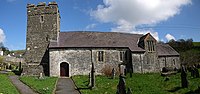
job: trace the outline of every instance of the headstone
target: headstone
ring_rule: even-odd
[[[94,64],[92,63],[90,76],[90,81],[89,86],[91,89],[95,87],[95,75]]]
[[[188,88],[188,85],[187,74],[184,66],[182,66],[181,71],[181,82],[182,88]]]
[[[39,79],[44,79],[42,72],[41,74],[40,72]]]
[[[125,70],[124,72],[125,68],[125,65],[120,65],[120,74],[125,75]]]
[[[119,82],[117,86],[117,90],[116,94],[126,94],[126,89],[125,78],[124,80],[125,76],[124,78],[120,73],[119,80]]]
[[[116,74],[115,69],[114,67],[112,70],[112,76],[111,74],[112,77],[110,78],[114,79]]]
[[[126,94],[132,94],[132,92],[131,88],[128,88],[128,90]]]

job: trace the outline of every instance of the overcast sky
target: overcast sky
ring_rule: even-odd
[[[174,40],[191,38],[195,41],[200,41],[200,5],[200,0],[55,0],[58,4],[60,12],[61,20],[61,32],[74,31],[93,31],[116,32],[134,33],[141,34],[145,34],[149,32],[159,41],[163,41],[166,42],[171,39],[176,39]],[[26,11],[26,7],[27,3],[31,3],[36,4],[39,2],[50,2],[50,0],[0,0],[0,42],[3,42],[5,46],[9,48],[10,50],[25,49],[26,41],[27,18]]]

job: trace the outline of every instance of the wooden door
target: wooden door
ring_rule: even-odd
[[[60,76],[63,77],[69,77],[69,64],[65,62],[62,62],[60,65]]]

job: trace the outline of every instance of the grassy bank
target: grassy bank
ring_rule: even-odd
[[[198,88],[199,85],[200,87],[200,78],[192,78],[188,72],[188,76],[189,86],[188,88],[181,88],[181,86],[180,73],[177,74],[169,77],[169,81],[164,81],[165,79],[166,78],[159,75],[161,74],[155,73],[149,73],[147,74],[133,74],[133,76],[132,78],[128,77],[126,79],[126,88],[130,87],[133,93],[134,94],[189,94],[200,93],[200,91]],[[87,89],[81,89],[80,91],[84,94],[115,94],[117,89],[118,79],[119,78],[113,79],[109,79],[108,77],[102,76],[96,76],[96,86],[93,90]],[[79,89],[80,88],[87,88],[88,80],[88,76],[74,76],[73,78]]]
[[[53,90],[54,90],[57,78],[53,77],[44,77],[44,79],[38,79],[38,77],[28,76],[23,76],[19,78],[21,79],[20,80],[24,83],[31,87],[33,89],[41,94],[52,94]]]
[[[15,87],[11,82],[9,79],[7,74],[0,74],[0,94],[19,94],[19,93]]]

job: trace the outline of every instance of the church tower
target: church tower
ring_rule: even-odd
[[[24,69],[23,73],[28,75],[30,74],[37,75],[42,72],[48,75],[49,61],[48,46],[50,42],[50,40],[57,40],[58,35],[60,31],[60,16],[57,3],[55,2],[49,2],[47,6],[46,3],[42,2],[37,5],[31,4],[27,4],[27,25],[26,44],[26,50],[24,58],[25,56],[26,65],[24,68]],[[33,70],[32,72],[29,68],[33,68]],[[28,68],[29,69],[27,71],[26,68]]]

